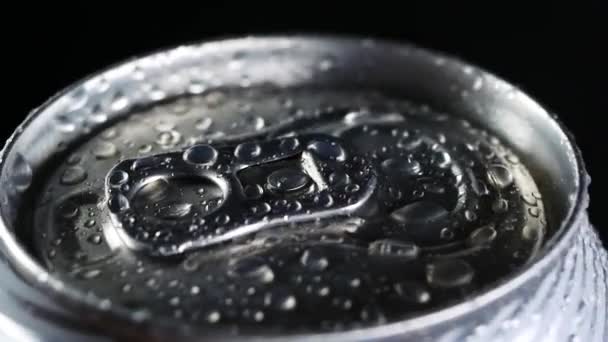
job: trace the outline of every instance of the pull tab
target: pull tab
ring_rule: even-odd
[[[196,145],[181,151],[160,154],[144,158],[123,160],[110,171],[105,181],[107,203],[112,219],[121,239],[129,248],[146,251],[153,255],[173,255],[223,242],[278,225],[335,216],[350,215],[361,209],[376,187],[376,177],[370,162],[352,152],[344,142],[337,138],[325,135],[306,135],[259,142],[248,142],[232,145]]]

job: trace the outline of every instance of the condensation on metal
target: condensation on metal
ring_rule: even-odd
[[[579,339],[583,341],[603,341],[607,339],[606,316],[606,282],[608,257],[600,245],[584,211],[586,207],[584,172],[580,157],[560,127],[535,102],[503,81],[457,61],[416,48],[379,42],[321,38],[253,38],[183,47],[153,55],[118,66],[92,78],[60,95],[33,113],[8,142],[2,154],[1,196],[3,225],[0,231],[6,276],[0,293],[8,322],[19,322],[30,331],[18,333],[21,337],[38,334],[50,339],[69,339],[78,335],[70,326],[89,319],[68,303],[85,302],[92,317],[106,317],[117,323],[115,333],[124,335],[133,322],[125,323],[123,312],[104,313],[106,306],[101,299],[83,295],[49,275],[24,251],[15,239],[12,230],[21,193],[26,191],[49,152],[59,143],[58,135],[64,143],[77,137],[81,131],[95,127],[140,105],[187,93],[199,93],[201,86],[238,85],[242,83],[241,70],[228,65],[226,57],[244,49],[256,58],[272,51],[289,56],[241,66],[248,71],[250,83],[270,83],[280,86],[315,82],[319,70],[326,69],[329,63],[317,64],[319,56],[329,55],[343,56],[330,63],[356,64],[347,57],[366,53],[372,66],[386,56],[392,66],[404,64],[412,79],[434,85],[437,91],[426,97],[435,96],[462,112],[470,111],[472,116],[488,115],[493,117],[492,127],[529,161],[533,172],[540,172],[543,167],[555,169],[546,182],[558,179],[556,197],[569,199],[555,205],[566,227],[556,232],[537,260],[504,284],[471,300],[426,316],[357,331],[313,336],[292,336],[304,339],[365,339],[384,338],[413,339],[421,337],[448,342],[467,339],[472,341],[525,339],[553,341]],[[374,85],[383,80],[387,88],[399,88],[399,83],[411,82],[387,75],[377,63],[368,73],[378,72],[377,79],[369,81],[363,73],[359,82],[368,81]],[[184,75],[193,68],[199,68],[201,81],[189,82],[169,76],[176,73]],[[60,123],[61,134],[39,135],[51,119]],[[437,81],[458,73],[463,74],[453,80],[456,85],[442,90]],[[28,307],[44,317],[52,317],[67,324],[55,324],[56,320],[27,319]],[[168,333],[144,324],[148,335]],[[464,96],[459,90],[479,90],[481,81],[484,85],[482,91]],[[221,76],[205,74],[204,68],[221,70]],[[415,71],[419,67],[429,74],[426,80]],[[86,337],[92,340],[103,339],[106,332],[98,331],[99,337]],[[172,331],[188,336],[191,331]],[[402,87],[413,92],[414,84]],[[507,95],[510,105],[501,102]],[[559,167],[566,169],[560,178]],[[34,285],[24,283],[22,276]],[[16,269],[18,274],[9,269],[8,265]],[[570,322],[573,316],[581,319]],[[518,109],[527,114],[516,114]],[[104,156],[112,151],[105,149]]]

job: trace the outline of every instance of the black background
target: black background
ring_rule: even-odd
[[[591,219],[608,240],[608,215],[602,212],[608,202],[604,200],[608,182],[603,164],[607,154],[605,150],[608,130],[604,124],[608,84],[604,49],[608,48],[608,36],[605,24],[608,14],[597,1],[565,7],[547,6],[534,8],[509,2],[497,2],[490,8],[451,6],[435,2],[422,6],[406,3],[400,8],[379,3],[338,7],[318,6],[302,2],[287,2],[273,6],[232,4],[223,6],[204,6],[185,8],[165,2],[126,9],[123,5],[99,4],[95,7],[47,8],[36,7],[3,11],[2,30],[3,64],[2,79],[6,87],[3,91],[0,138],[5,139],[28,112],[57,91],[88,74],[131,56],[182,43],[220,37],[260,33],[341,33],[402,40],[453,54],[491,71],[517,85],[559,116],[575,136],[592,177],[591,194]]]

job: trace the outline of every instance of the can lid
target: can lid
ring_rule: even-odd
[[[114,67],[73,87],[34,113],[3,152],[0,195],[4,225],[0,229],[12,264],[30,278],[43,273],[42,285],[51,288],[58,302],[75,304],[76,315],[82,302],[96,303],[95,313],[117,322],[150,322],[163,332],[186,326],[182,334],[219,328],[237,329],[240,334],[309,334],[364,329],[378,332],[384,324],[413,322],[409,329],[441,325],[446,312],[452,317],[475,310],[465,302],[473,295],[485,304],[497,295],[491,290],[527,269],[536,256],[548,253],[542,244],[552,237],[580,205],[580,157],[558,125],[536,104],[495,77],[451,59],[411,47],[383,42],[312,38],[261,38],[195,45],[149,56]],[[24,244],[32,245],[47,268],[41,268],[23,248]],[[32,234],[16,239],[13,232],[34,221]]]

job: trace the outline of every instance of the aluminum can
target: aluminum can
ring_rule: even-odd
[[[182,46],[127,60],[73,84],[31,112],[7,142],[1,154],[0,187],[1,240],[0,331],[6,341],[208,340],[453,341],[607,341],[607,256],[587,216],[589,178],[574,140],[555,117],[522,91],[490,73],[457,58],[402,43],[341,37],[272,36],[220,40]]]

